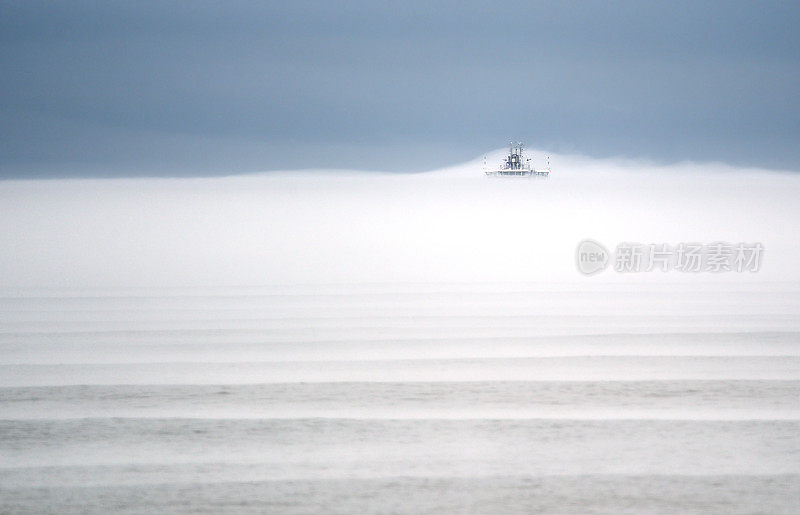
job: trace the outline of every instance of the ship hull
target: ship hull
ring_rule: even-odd
[[[549,177],[549,171],[529,170],[496,170],[492,171],[487,171],[484,173],[488,176],[497,177],[542,177],[544,178]]]

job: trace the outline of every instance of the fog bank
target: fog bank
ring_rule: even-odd
[[[4,215],[0,221],[0,288],[186,286],[430,282],[702,281],[798,281],[800,209],[800,175],[711,164],[688,163],[666,166],[619,160],[599,160],[570,155],[553,155],[550,179],[491,179],[482,174],[483,157],[466,164],[419,174],[396,174],[334,170],[277,172],[216,178],[67,179],[0,182],[0,202]],[[622,274],[610,269],[587,279],[577,272],[574,255],[577,242],[590,237],[612,250],[619,242],[660,243],[762,242],[766,251],[759,273],[689,274],[672,271]],[[502,150],[488,155],[489,166],[500,161]],[[536,167],[544,165],[542,152],[533,152]]]

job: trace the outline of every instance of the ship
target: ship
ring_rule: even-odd
[[[540,177],[545,178],[549,177],[550,172],[549,157],[547,159],[547,169],[536,169],[531,166],[530,159],[524,157],[524,147],[523,143],[519,142],[515,146],[514,142],[509,142],[509,152],[499,168],[484,171],[487,176],[500,177]]]

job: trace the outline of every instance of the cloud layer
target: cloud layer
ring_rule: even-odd
[[[800,279],[800,247],[795,234],[800,221],[796,200],[800,194],[800,178],[793,174],[688,163],[670,166],[614,160],[599,160],[567,155],[552,156],[553,174],[549,180],[493,180],[482,175],[482,158],[463,165],[420,174],[403,175],[323,170],[267,173],[220,178],[0,181],[0,201],[5,215],[0,221],[0,287],[186,286],[403,282],[562,281],[675,281],[721,279],[740,281],[790,281]],[[757,274],[728,274],[724,276],[648,273],[629,277],[609,270],[594,278],[582,278],[575,269],[574,254],[578,241],[591,237],[611,248],[621,242],[662,243],[760,242],[767,248],[762,271]],[[500,151],[489,155],[489,164],[499,161]],[[544,154],[533,152],[540,166]]]
[[[604,3],[450,2],[397,4],[378,2],[237,2],[220,7],[216,2],[139,2],[127,4],[89,1],[71,5],[28,1],[5,2],[0,20],[1,104],[0,177],[67,176],[213,175],[257,170],[320,167],[418,171],[468,159],[479,149],[491,148],[508,138],[521,139],[551,150],[603,156],[628,155],[669,162],[687,159],[800,169],[800,105],[795,92],[800,88],[798,5],[782,2],[674,3],[642,6],[641,2]],[[365,153],[385,155],[381,163],[363,159]]]

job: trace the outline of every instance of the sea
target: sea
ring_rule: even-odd
[[[796,513],[800,510],[800,284],[738,281],[719,283],[691,277],[684,281],[606,284],[589,278],[575,283],[465,283],[287,284],[255,287],[86,289],[10,289],[0,292],[0,513],[48,512],[211,513],[441,513],[661,513],[665,512]]]

